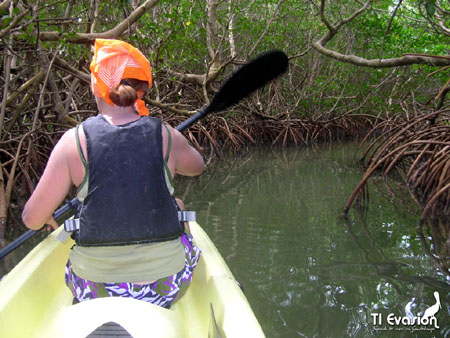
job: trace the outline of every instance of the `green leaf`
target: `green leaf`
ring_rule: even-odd
[[[70,39],[76,38],[77,36],[77,34],[73,32],[69,32],[69,33],[64,34],[64,40],[67,41]]]
[[[426,8],[427,14],[431,17],[433,17],[435,13],[436,9],[435,2],[435,0],[433,0],[426,3]]]
[[[7,27],[9,25],[12,20],[12,18],[10,17],[6,17],[8,18],[3,19],[1,26],[3,27]]]

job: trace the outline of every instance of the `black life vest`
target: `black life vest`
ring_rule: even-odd
[[[99,115],[83,122],[83,128],[86,136],[88,160],[88,192],[80,211],[80,228],[75,235],[75,242],[81,246],[105,246],[138,244],[165,241],[178,238],[184,231],[183,224],[179,222],[177,205],[167,188],[164,172],[161,127],[161,120],[146,116],[127,124],[116,126],[109,124],[103,116]]]

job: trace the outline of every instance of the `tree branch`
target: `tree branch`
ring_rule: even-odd
[[[252,55],[254,51],[265,36],[266,36],[269,29],[276,17],[282,4],[285,0],[279,0],[279,1],[275,10],[273,14],[269,20],[267,22],[265,29],[247,55]]]
[[[328,32],[321,38],[312,44],[313,48],[320,53],[324,55],[335,59],[339,61],[365,67],[378,68],[385,68],[411,65],[416,64],[420,64],[434,66],[445,66],[450,65],[450,59],[429,55],[410,54],[395,58],[383,59],[368,59],[354,55],[344,54],[327,48],[326,45],[339,31],[341,27],[350,22],[369,8],[371,0],[368,0],[362,7],[347,18],[344,19],[336,24],[331,24],[325,15],[325,4],[326,0],[321,0],[320,13],[321,21],[328,27]]]
[[[128,28],[130,26],[136,22],[145,14],[147,10],[155,5],[159,0],[147,0],[140,6],[136,10],[131,13],[129,17],[112,29],[108,31],[99,33],[85,33],[67,34],[55,31],[41,32],[40,31],[39,38],[42,41],[58,41],[64,39],[70,43],[83,44],[93,44],[96,38],[102,38],[106,39],[111,38],[117,38],[121,36]]]
[[[0,31],[0,38],[3,38],[10,33],[11,30],[16,27],[21,20],[29,13],[29,10],[22,10],[20,14],[14,17],[7,27]]]
[[[31,87],[35,86],[36,83],[40,82],[44,79],[45,73],[45,72],[42,68],[37,74],[28,80],[10,95],[7,97],[5,105],[8,106],[19,96],[21,96]]]
[[[207,0],[207,33],[206,37],[207,47],[209,55],[213,62],[214,65],[217,58],[219,58],[218,52],[216,49],[218,46],[217,38],[218,34],[217,13],[216,14],[218,4],[218,0]]]
[[[54,66],[76,77],[82,81],[86,84],[90,85],[91,81],[90,75],[75,68],[70,65],[64,60],[56,56],[54,60]]]
[[[170,112],[178,114],[186,115],[188,116],[193,114],[194,113],[186,110],[184,110],[178,109],[166,104],[164,104],[159,101],[153,100],[148,98],[144,98],[144,101],[149,104],[153,106],[157,107],[161,109],[170,111]]]

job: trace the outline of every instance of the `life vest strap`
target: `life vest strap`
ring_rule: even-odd
[[[71,233],[80,229],[80,219],[78,218],[70,218],[72,219],[67,219],[64,223],[64,228],[65,232],[70,233]],[[196,213],[195,211],[191,211],[181,210],[183,211],[178,211],[178,218],[180,222],[195,222],[196,220]],[[61,239],[66,238],[68,237],[63,235]]]

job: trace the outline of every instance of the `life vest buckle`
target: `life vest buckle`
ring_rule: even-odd
[[[64,222],[64,227],[65,231],[69,232],[73,232],[80,229],[80,222],[79,218],[73,218],[69,219]]]
[[[195,222],[196,220],[196,213],[195,211],[191,211],[181,210],[183,211],[178,211],[178,218],[180,222]]]

